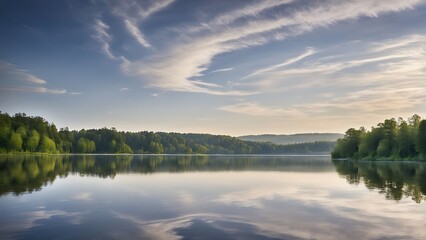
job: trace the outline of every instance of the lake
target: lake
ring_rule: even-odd
[[[158,156],[136,155],[20,155],[16,156],[2,155],[0,161],[0,239],[237,239],[426,239],[426,164],[411,162],[370,162],[332,161],[329,156]]]

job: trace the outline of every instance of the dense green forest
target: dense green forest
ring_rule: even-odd
[[[351,128],[347,130],[343,138],[339,139],[332,153],[332,158],[350,158],[357,159],[380,160],[426,160],[426,120],[422,120],[419,115],[414,115],[406,120],[400,118],[397,120],[393,119],[387,119],[382,123],[378,124],[369,131],[362,127],[358,129]]]
[[[29,152],[58,153],[133,153],[156,154],[190,154],[194,153],[199,154],[292,154],[329,153],[334,146],[335,142],[320,142],[286,145],[280,145],[269,143],[262,143],[243,141],[237,138],[223,135],[197,134],[186,134],[142,131],[140,132],[128,132],[118,131],[114,128],[91,129],[89,130],[71,131],[67,128],[62,128],[58,130],[54,124],[47,121],[41,117],[31,117],[21,113],[10,116],[8,114],[0,112],[0,153]]]

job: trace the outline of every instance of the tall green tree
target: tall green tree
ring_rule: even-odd
[[[357,157],[356,154],[358,153],[361,136],[365,133],[365,129],[364,128],[360,128],[359,130],[352,128],[351,128],[346,131],[344,138],[339,139],[336,147],[332,153],[333,158],[348,158]]]
[[[12,133],[8,142],[8,144],[7,146],[9,151],[21,151],[22,149],[23,141],[21,135],[18,133]]]
[[[371,131],[360,131],[358,132],[354,129],[349,129],[343,138],[339,139],[332,153],[332,157],[336,158],[343,157],[356,158],[364,158],[374,159],[378,158],[385,159],[408,159],[419,158],[419,153],[424,156],[426,153],[426,120],[422,120],[418,115],[414,115],[406,121],[401,118],[397,121],[393,118],[391,119],[387,119],[382,123],[377,124],[377,126],[372,128]],[[358,150],[355,146],[356,139],[359,139],[358,144]]]
[[[78,139],[77,146],[77,152],[80,153],[86,153],[86,149],[87,149],[85,138],[82,137]]]
[[[404,158],[406,157],[410,157],[416,155],[415,144],[415,137],[413,129],[410,129],[410,127],[405,120],[400,120],[399,128],[399,132],[396,139],[397,139],[398,149],[398,154],[399,156]]]
[[[151,142],[149,148],[150,152],[156,154],[160,154],[164,153],[163,145],[161,143],[155,142]]]
[[[22,139],[25,140],[26,140],[27,136],[27,132],[24,126],[21,126],[16,129],[16,133],[19,133],[20,134]]]
[[[41,138],[39,146],[39,150],[40,152],[51,153],[55,153],[57,152],[56,147],[56,145],[54,141],[47,136],[45,135],[44,134]]]
[[[33,152],[37,151],[38,145],[39,145],[40,137],[37,131],[33,129],[29,131],[29,136],[26,142],[25,147],[27,151]]]
[[[6,125],[0,125],[0,149],[2,145],[3,146],[6,146],[9,140],[11,132],[10,126]]]
[[[86,143],[86,153],[94,153],[96,150],[96,145],[94,141],[93,140],[85,139]]]
[[[423,156],[421,157],[426,157],[426,120],[421,120],[419,124],[417,139],[416,145],[417,143],[417,148],[418,152]]]

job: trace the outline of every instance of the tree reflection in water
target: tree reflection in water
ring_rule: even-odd
[[[62,178],[66,177],[70,174],[77,174],[81,176],[94,176],[102,178],[114,178],[116,174],[125,173],[136,173],[145,174],[159,172],[170,172],[174,173],[190,171],[254,171],[258,170],[265,171],[333,171],[333,166],[329,161],[329,157],[325,157],[321,160],[313,159],[309,156],[303,157],[279,156],[218,156],[196,155],[0,155],[0,196],[6,194],[11,193],[18,195],[27,192],[40,191],[42,187],[52,183],[58,177]]]
[[[380,194],[385,195],[386,199],[393,200],[400,200],[405,197],[411,197],[411,199],[418,203],[426,200],[426,164],[417,162],[377,162],[333,160],[333,162],[339,175],[345,177],[350,184],[358,184],[363,182],[368,189],[373,190],[378,190]]]

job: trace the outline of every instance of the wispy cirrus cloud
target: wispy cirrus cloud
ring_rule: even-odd
[[[345,20],[353,20],[362,17],[377,17],[384,14],[401,11],[413,8],[419,4],[425,4],[425,0],[411,0],[403,1],[393,0],[369,1],[365,0],[351,1],[339,1],[333,0],[297,3],[291,0],[273,0],[254,2],[236,8],[227,12],[214,15],[206,21],[191,25],[185,25],[162,30],[167,33],[168,39],[173,38],[172,42],[168,41],[166,46],[163,42],[153,44],[149,42],[139,26],[151,16],[165,9],[175,2],[174,0],[165,0],[150,2],[140,2],[129,0],[120,5],[110,4],[111,12],[121,20],[129,33],[136,41],[146,48],[151,48],[151,52],[139,59],[122,56],[118,58],[111,52],[110,43],[113,37],[108,32],[110,27],[100,20],[96,20],[94,37],[101,43],[103,51],[109,58],[121,60],[121,69],[126,75],[141,79],[147,87],[168,91],[195,92],[219,95],[234,95],[241,96],[255,94],[266,90],[256,85],[267,83],[271,78],[258,84],[225,84],[208,80],[204,77],[205,71],[209,69],[216,56],[246,48],[251,48],[264,45],[274,41],[278,41],[322,27],[326,27]],[[307,49],[305,53],[292,59],[257,70],[247,75],[243,79],[252,78],[294,64],[316,53],[315,49]],[[349,61],[347,63],[323,64],[304,70],[312,73],[334,71],[364,64],[363,62]],[[225,70],[212,70],[208,73],[227,71]],[[159,43],[161,47],[156,48]]]
[[[113,59],[117,59],[117,57],[113,54],[111,50],[110,43],[112,40],[112,38],[108,32],[109,26],[99,19],[98,18],[93,26],[94,31],[92,36],[97,42],[101,44],[101,48],[104,54],[110,58]]]
[[[26,70],[22,69],[20,69],[16,66],[10,63],[4,61],[0,61],[0,73],[2,77],[1,78],[5,80],[8,78],[12,78],[29,82],[29,83],[40,84],[46,84],[46,81],[31,74]]]
[[[424,47],[426,43],[426,37],[422,35],[409,35],[377,42],[356,41],[325,49],[321,49],[309,59],[300,58],[297,64],[278,67],[281,63],[266,66],[257,71],[248,78],[241,82],[241,84],[250,84],[263,91],[276,92],[297,92],[302,95],[317,93],[317,97],[307,97],[305,101],[300,101],[296,104],[285,103],[280,106],[273,107],[257,105],[252,102],[240,103],[221,107],[220,110],[254,116],[278,116],[297,111],[311,117],[317,117],[350,116],[355,119],[359,118],[374,117],[381,120],[379,116],[390,116],[403,114],[410,115],[413,109],[422,105],[426,100],[426,51]],[[326,92],[320,92],[322,88]]]
[[[242,78],[243,79],[249,78],[254,76],[257,75],[275,70],[292,64],[297,62],[315,53],[317,51],[316,50],[312,48],[308,48],[308,50],[302,54],[298,56],[287,60],[282,63],[276,64],[263,68],[259,69],[248,75]]]
[[[56,89],[45,87],[47,81],[36,76],[30,73],[26,70],[22,69],[17,66],[5,61],[0,61],[0,79],[3,79],[0,82],[0,90],[12,91],[25,92],[37,93],[56,94],[64,94],[68,92],[64,89]],[[80,94],[82,93],[76,92],[72,92],[68,94]]]
[[[166,8],[177,0],[167,0],[145,1],[128,0],[124,0],[117,3],[113,1],[109,3],[111,8],[112,13],[118,16],[125,18],[129,17],[133,19],[145,20],[152,15]]]
[[[127,20],[124,20],[125,25],[130,34],[143,46],[147,48],[150,48],[151,46],[147,41],[145,38],[145,36],[141,33],[136,24],[130,20],[126,19]]]
[[[224,72],[231,71],[235,68],[231,67],[230,68],[226,68],[218,69],[208,72],[211,73]]]
[[[64,94],[68,92],[64,89],[53,89],[42,87],[37,87],[23,86],[21,87],[3,87],[0,89],[11,91],[25,92],[32,93],[39,93],[56,94]]]
[[[394,88],[392,87],[382,87],[365,90],[362,90],[349,92],[344,96],[332,98],[326,101],[316,103],[302,104],[293,107],[297,108],[306,113],[316,114],[320,113],[327,114],[335,114],[336,111],[347,117],[350,116],[356,116],[360,114],[364,116],[391,114],[409,113],[411,108],[423,103],[426,101],[426,93],[425,88],[417,87]]]
[[[129,34],[141,45],[146,48],[151,48],[152,46],[146,38],[140,29],[138,25],[143,22],[147,20],[150,16],[166,8],[176,0],[167,0],[145,1],[125,0],[118,3],[113,3],[112,9],[112,13],[117,16],[121,18]]]
[[[218,109],[223,111],[240,114],[251,116],[264,117],[298,117],[306,115],[297,108],[283,108],[272,106],[274,107],[261,105],[257,103],[253,102],[246,103],[240,103],[219,107]]]
[[[397,39],[385,40],[381,42],[367,42],[363,41],[351,42],[339,46],[326,49],[322,49],[320,54],[308,61],[300,61],[297,66],[286,66],[280,69],[274,68],[275,64],[262,69],[268,69],[257,73],[248,84],[266,90],[280,91],[298,88],[309,88],[321,86],[362,86],[375,85],[372,87],[378,87],[391,84],[402,83],[408,86],[417,86],[426,87],[426,83],[418,80],[426,77],[426,51],[423,47],[426,43],[426,37],[422,35],[411,35],[401,37]],[[337,51],[339,55],[334,55]]]
[[[294,5],[289,13],[282,9],[287,14],[279,14],[279,11],[274,14],[263,14],[266,12],[292,3],[292,1],[269,1],[253,3],[238,9],[214,17],[211,21],[190,27],[186,26],[179,29],[176,40],[164,48],[156,50],[152,55],[141,60],[123,61],[121,66],[124,73],[134,77],[140,78],[150,87],[173,91],[196,92],[225,95],[248,95],[258,92],[258,89],[251,90],[243,89],[235,89],[238,85],[228,86],[220,91],[212,90],[203,78],[203,72],[207,70],[215,57],[221,54],[238,50],[244,48],[249,48],[263,45],[267,43],[306,32],[319,27],[326,27],[341,21],[363,17],[377,17],[383,14],[405,10],[425,2],[420,0],[399,1],[395,0],[387,1],[335,1],[332,0],[305,4]],[[289,65],[315,53],[314,49],[309,49],[299,57],[265,69],[260,69],[248,76],[249,77]],[[214,27],[225,24],[227,27]],[[352,61],[352,65],[361,64]],[[328,68],[337,68],[334,64]],[[310,69],[315,73],[319,69]],[[213,83],[215,88],[219,83]],[[203,82],[207,84],[199,85]],[[242,19],[245,21],[236,21]]]
[[[200,25],[192,26],[185,30],[189,33],[194,32],[198,32],[204,30],[217,30],[222,27],[233,23],[238,20],[245,18],[261,17],[261,13],[265,11],[270,10],[276,7],[291,3],[294,0],[265,0],[263,1],[255,2],[228,12],[219,15],[207,22],[202,22]]]

